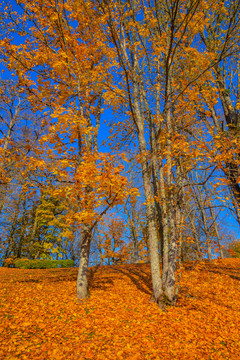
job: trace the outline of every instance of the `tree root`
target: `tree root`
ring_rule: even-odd
[[[172,299],[174,300],[169,300],[169,298],[164,294],[160,295],[157,300],[153,294],[152,293],[150,300],[151,303],[157,303],[159,308],[166,313],[167,307],[174,306],[176,305],[177,298],[176,296]]]

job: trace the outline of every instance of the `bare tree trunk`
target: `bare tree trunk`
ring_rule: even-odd
[[[211,244],[210,233],[207,223],[207,218],[206,211],[204,206],[204,202],[200,186],[196,186],[196,190],[193,184],[193,192],[195,200],[198,205],[200,212],[202,220],[204,232],[205,232],[206,237],[207,253],[209,262],[210,261],[212,261],[212,248]],[[196,173],[196,177],[198,184],[199,182],[199,178],[197,172]]]
[[[193,214],[189,214],[189,218],[192,229],[192,231],[195,241],[197,257],[197,260],[202,260],[203,256],[202,257],[202,252],[200,246],[200,240],[198,235],[197,232],[194,219],[192,215]]]
[[[143,104],[144,94],[142,84],[143,79],[139,75],[139,66],[137,54],[137,48],[136,44],[137,38],[137,34],[133,30],[133,44],[134,48],[133,55],[132,78],[133,92],[133,116],[136,125],[139,144],[139,150],[141,158],[142,173],[146,207],[146,214],[148,230],[149,243],[150,261],[152,281],[152,285],[153,287],[151,300],[157,302],[161,307],[163,298],[162,280],[160,272],[160,265],[158,251],[158,234],[156,224],[154,201],[154,196],[152,188],[151,175],[151,169],[148,164],[146,140],[145,139],[145,130],[144,126],[145,120],[145,115],[143,111]],[[133,17],[135,20],[136,8],[135,0],[132,1]],[[126,52],[124,49],[124,56],[126,61]]]
[[[153,201],[154,197],[152,192],[151,175],[150,169],[148,167],[146,155],[147,151],[145,139],[144,134],[144,120],[141,115],[137,102],[138,97],[138,93],[137,84],[133,84],[134,107],[138,130],[139,147],[141,158],[143,181],[145,198],[146,202],[146,213],[148,229],[149,243],[149,247],[151,267],[152,282],[153,288],[152,297],[152,301],[161,302],[161,298],[163,293],[162,288],[162,282],[160,272],[160,266],[158,252],[158,237],[155,219],[155,210]]]
[[[136,231],[135,225],[133,223],[131,226],[131,230],[133,241],[133,262],[137,264],[139,261],[138,244],[137,236]]]
[[[81,231],[81,250],[79,267],[77,281],[77,286],[76,290],[77,294],[77,299],[84,299],[90,296],[88,286],[88,280],[87,276],[91,242],[93,234],[94,224],[82,224]],[[90,127],[94,126],[94,131],[93,135],[89,134],[90,135],[85,134],[82,139],[81,134],[80,127],[78,127],[78,154],[79,164],[82,160],[82,140],[83,140],[86,147],[86,151],[90,153],[98,152],[97,139],[99,129],[100,125],[101,107],[101,94],[98,94],[98,101],[96,110],[96,114],[95,118],[96,122],[95,127],[92,122],[91,115],[90,104],[86,104],[85,115],[80,95],[80,79],[78,79],[78,93],[80,108],[81,115],[86,117],[87,121],[87,126]],[[89,184],[85,189],[87,197],[91,197],[93,190]],[[80,203],[79,205],[79,210],[82,210]]]
[[[82,238],[81,251],[79,267],[77,281],[77,299],[81,300],[86,298],[90,296],[90,293],[88,287],[88,280],[87,276],[88,272],[88,267],[90,251],[91,239],[91,228],[88,224],[84,224],[82,230]]]
[[[133,263],[138,263],[139,261],[139,251],[138,246],[137,231],[135,223],[136,223],[136,213],[135,204],[131,204],[131,207],[130,212],[127,207],[127,201],[125,204],[125,211],[128,217],[128,221],[130,228],[131,233],[133,242],[133,255],[132,259]],[[131,215],[130,213],[131,211]]]
[[[4,169],[4,159],[6,155],[12,136],[12,132],[17,120],[19,116],[20,108],[20,100],[18,97],[18,104],[11,109],[12,110],[7,113],[10,114],[10,122],[8,126],[7,134],[3,136],[5,137],[3,148],[3,160],[0,164],[0,176],[1,174],[1,169]],[[0,214],[1,214],[4,208],[5,204],[5,200],[7,192],[7,184],[1,184],[1,192],[0,197],[1,195],[0,202]]]
[[[212,219],[213,220],[215,233],[217,238],[219,251],[221,259],[225,258],[224,257],[223,253],[223,249],[221,245],[221,240],[218,229],[217,225],[216,218],[214,210],[210,207],[210,211]]]

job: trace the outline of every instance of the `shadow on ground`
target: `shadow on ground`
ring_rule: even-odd
[[[146,293],[147,295],[151,295],[152,291],[151,292],[152,286],[151,277],[149,273],[146,272],[141,268],[136,265],[134,267],[124,268],[125,269],[117,268],[118,267],[111,269],[113,270],[128,277],[137,288],[142,292]]]

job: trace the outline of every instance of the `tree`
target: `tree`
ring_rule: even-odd
[[[232,256],[238,258],[240,257],[240,244],[239,240],[236,240],[234,241],[228,245],[228,247],[227,251],[229,252],[230,256]]]
[[[197,258],[201,258],[201,245],[207,246],[209,259],[212,255],[211,242],[216,236],[220,250],[219,229],[209,196],[208,180],[222,169],[238,204],[238,181],[239,151],[237,129],[238,110],[237,68],[235,63],[232,83],[225,79],[225,65],[237,60],[239,25],[239,1],[214,1],[210,0],[139,2],[135,0],[117,1],[50,1],[46,3],[23,0],[19,2],[19,14],[14,13],[9,5],[9,28],[14,30],[1,40],[5,64],[17,75],[19,89],[24,89],[34,111],[45,112],[47,129],[39,141],[41,149],[36,150],[29,159],[25,174],[31,170],[44,178],[48,173],[53,182],[46,184],[36,214],[44,211],[42,231],[52,236],[55,230],[61,234],[61,243],[69,237],[72,256],[76,254],[73,244],[74,234],[79,236],[77,243],[81,244],[81,251],[77,287],[77,297],[82,300],[88,296],[87,272],[91,243],[100,251],[102,264],[105,255],[109,263],[116,261],[120,250],[122,262],[126,260],[121,249],[126,253],[126,248],[122,241],[121,227],[116,223],[110,223],[109,228],[99,235],[100,225],[114,206],[125,204],[125,210],[133,240],[134,260],[150,257],[153,290],[151,300],[158,303],[162,309],[176,302],[179,288],[179,278],[176,269],[181,263],[184,248],[190,253],[195,248]],[[128,153],[135,172],[140,167],[142,179],[144,198],[142,208],[146,219],[138,221],[135,198],[136,194],[130,174],[125,172],[123,161]],[[110,120],[112,134],[105,140],[105,146],[111,146],[111,151],[99,142],[99,130],[103,125],[104,110],[109,107],[121,120]],[[228,129],[222,129],[217,113],[217,108],[220,102]],[[210,171],[209,178],[200,179],[202,163]],[[235,108],[233,113],[226,90],[231,90]],[[27,208],[23,205],[21,225],[24,230]],[[23,38],[19,45],[14,44],[14,31]],[[59,198],[64,210],[59,216],[53,212],[58,209]],[[31,216],[32,234],[37,224],[36,216]],[[54,208],[47,213],[46,206]],[[137,239],[138,229],[142,240]],[[231,17],[226,18],[228,10]]]
[[[33,189],[33,185],[30,179],[31,175],[34,177],[36,160],[39,155],[38,139],[44,127],[43,123],[44,115],[38,113],[34,113],[23,89],[16,84],[12,79],[11,81],[1,81],[0,86],[0,134],[1,132],[0,163],[1,180],[0,189],[0,214],[3,221],[4,229],[2,239],[3,257],[6,257],[13,253],[16,256],[21,254],[23,242],[25,241],[25,231],[29,221],[28,216],[30,212],[28,208],[32,206],[31,202],[27,196],[31,194],[34,199]]]
[[[30,103],[28,101],[22,89],[18,87],[14,81],[0,81],[0,131],[1,135],[0,160],[1,178],[0,189],[1,193],[0,204],[0,215],[5,207],[5,200],[9,186],[11,189],[11,184],[20,168],[24,171],[24,165],[26,169],[27,163],[31,162],[29,159],[32,154],[31,152],[36,151],[36,146],[39,135],[41,131],[41,124],[44,117],[38,114],[33,114]]]
[[[200,32],[201,39],[206,51],[217,59],[216,63],[212,69],[207,81],[199,86],[201,102],[201,117],[209,134],[214,140],[214,148],[217,149],[212,155],[213,160],[225,175],[228,184],[239,206],[240,203],[239,166],[239,136],[240,118],[239,111],[240,107],[239,92],[239,53],[240,19],[239,14],[240,8],[240,4],[239,0],[229,2],[227,1],[222,2],[216,1],[212,9],[213,16],[204,32]]]
[[[195,39],[213,17],[208,11],[205,17],[205,12],[209,7],[205,0],[191,2],[167,1],[154,3],[130,1],[114,3],[100,3],[102,11],[108,18],[109,41],[114,45],[121,79],[119,85],[124,95],[118,97],[119,101],[128,101],[128,121],[125,129],[134,129],[137,139],[138,153],[137,158],[142,167],[142,172],[148,229],[149,244],[153,290],[152,299],[158,303],[163,309],[167,303],[173,304],[176,300],[178,288],[176,284],[176,267],[178,255],[177,248],[181,238],[183,195],[183,188],[186,182],[188,170],[204,155],[199,145],[201,141],[197,137],[189,145],[189,137],[197,114],[196,101],[198,94],[195,90],[199,81],[204,82],[206,74],[215,64],[218,60],[208,53],[204,53]],[[162,258],[162,276],[160,272],[158,249],[159,240],[161,244]],[[200,25],[199,18],[203,19]]]
[[[48,129],[49,133],[42,136],[40,142],[45,150],[38,168],[41,172],[47,171],[56,177],[56,181],[61,185],[52,191],[53,196],[62,197],[74,207],[67,212],[66,221],[69,226],[78,224],[81,230],[81,252],[77,285],[77,298],[82,299],[88,296],[87,274],[90,246],[94,228],[106,212],[117,203],[121,203],[129,191],[126,178],[121,174],[123,167],[118,165],[116,156],[100,152],[98,146],[98,134],[103,103],[103,84],[110,75],[106,66],[109,57],[101,27],[104,22],[104,15],[100,19],[96,11],[94,3],[76,2],[72,1],[68,3],[51,1],[47,3],[34,3],[27,0],[18,3],[24,14],[18,14],[15,20],[12,12],[9,16],[13,19],[12,28],[25,37],[20,45],[13,45],[9,39],[3,40],[6,52],[6,61],[11,69],[16,71],[19,81],[25,88],[28,93],[28,98],[36,110],[45,110],[51,118],[48,122]],[[31,75],[38,74],[36,79]]]
[[[125,242],[123,236],[125,228],[123,220],[120,219],[113,215],[106,218],[102,222],[101,226],[98,227],[97,232],[97,244],[99,255],[101,265],[105,264],[109,265],[111,264],[124,263],[128,261],[128,257],[129,255],[126,250],[127,250]]]

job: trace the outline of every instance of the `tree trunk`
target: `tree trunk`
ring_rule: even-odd
[[[224,257],[223,253],[223,249],[221,245],[221,240],[218,229],[216,221],[216,218],[215,213],[211,207],[210,210],[210,211],[214,224],[215,233],[217,238],[219,250],[220,256],[222,260]]]
[[[133,238],[133,262],[136,264],[140,263],[139,262],[138,244],[137,237],[136,238],[135,228],[132,232]]]
[[[145,199],[146,203],[146,215],[147,221],[149,242],[149,246],[151,269],[152,282],[153,290],[151,300],[160,303],[162,298],[163,291],[162,290],[162,281],[160,271],[160,267],[158,251],[158,235],[156,225],[155,216],[154,199],[154,195],[152,191],[151,174],[148,164],[146,143],[144,133],[144,118],[140,111],[138,101],[139,96],[137,82],[134,78],[133,85],[133,105],[137,124],[138,132],[139,150],[140,150],[142,170],[143,182]]]
[[[87,280],[88,267],[90,251],[91,239],[91,230],[89,225],[83,225],[82,236],[81,252],[80,259],[78,274],[77,281],[77,299],[79,300],[88,298],[90,294],[88,287],[88,278]]]

